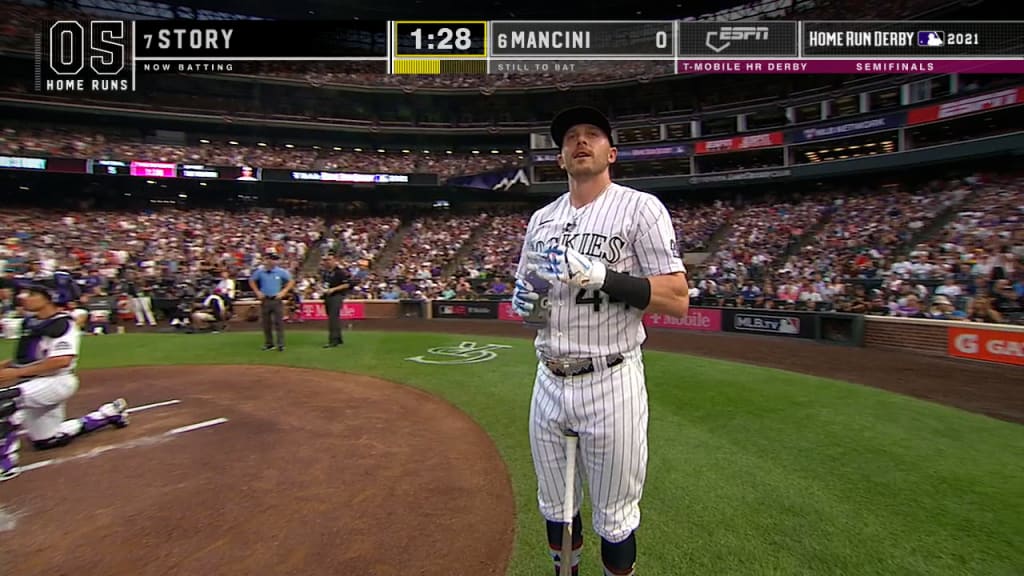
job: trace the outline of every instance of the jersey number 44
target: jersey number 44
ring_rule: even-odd
[[[605,302],[604,295],[600,290],[596,290],[580,289],[575,298],[575,303],[579,305],[593,305],[593,312],[601,312],[602,305],[615,304],[623,304],[626,310],[630,309],[629,305],[614,297],[608,296],[607,302]]]

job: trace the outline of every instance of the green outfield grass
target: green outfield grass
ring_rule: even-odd
[[[639,541],[641,571],[645,576],[696,575],[952,575],[999,576],[1024,573],[1024,427],[870,388],[780,371],[707,359],[652,352],[646,355],[651,406],[650,462]],[[530,341],[448,334],[348,333],[342,350],[320,350],[324,334],[292,331],[286,353],[260,352],[261,335],[238,333],[215,335],[126,335],[84,339],[80,368],[159,364],[271,364],[339,370],[378,376],[436,393],[471,415],[490,434],[508,465],[517,501],[517,535],[510,575],[551,574],[542,523],[535,505],[535,486],[527,434],[529,404],[535,364]],[[512,345],[491,362],[458,366],[425,366],[403,360],[437,346],[458,344],[462,340]],[[589,529],[582,574],[600,575],[598,539]]]

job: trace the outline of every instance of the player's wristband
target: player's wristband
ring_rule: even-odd
[[[605,279],[601,290],[609,295],[618,299],[635,308],[642,310],[646,309],[650,303],[651,295],[651,287],[649,279],[641,277],[635,277],[607,269]]]

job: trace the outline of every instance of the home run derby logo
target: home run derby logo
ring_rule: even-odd
[[[406,360],[422,364],[439,365],[459,365],[480,363],[492,360],[497,357],[495,350],[512,348],[507,345],[490,344],[478,345],[474,342],[463,342],[456,346],[442,346],[428,349],[428,353],[442,358],[429,358],[422,356],[407,357]]]

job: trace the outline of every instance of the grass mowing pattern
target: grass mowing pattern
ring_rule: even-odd
[[[650,405],[650,460],[639,533],[640,569],[644,575],[700,574],[705,575],[1007,575],[1024,572],[1024,427],[870,388],[780,371],[700,358],[650,352],[646,356]],[[322,333],[291,332],[286,353],[260,351],[261,336],[251,333],[194,336],[134,335],[84,338],[80,368],[165,364],[268,364],[350,371],[404,383],[437,394],[471,415],[491,436],[507,464],[516,495],[517,535],[510,576],[551,574],[542,522],[535,504],[535,484],[528,439],[528,414],[535,364],[531,342],[479,336],[361,332],[350,334],[342,349],[322,350]],[[404,360],[436,346],[456,345],[463,341],[512,345],[490,362],[456,366],[427,366]],[[600,574],[599,542],[589,525],[589,506],[583,506],[587,540],[581,573]]]

